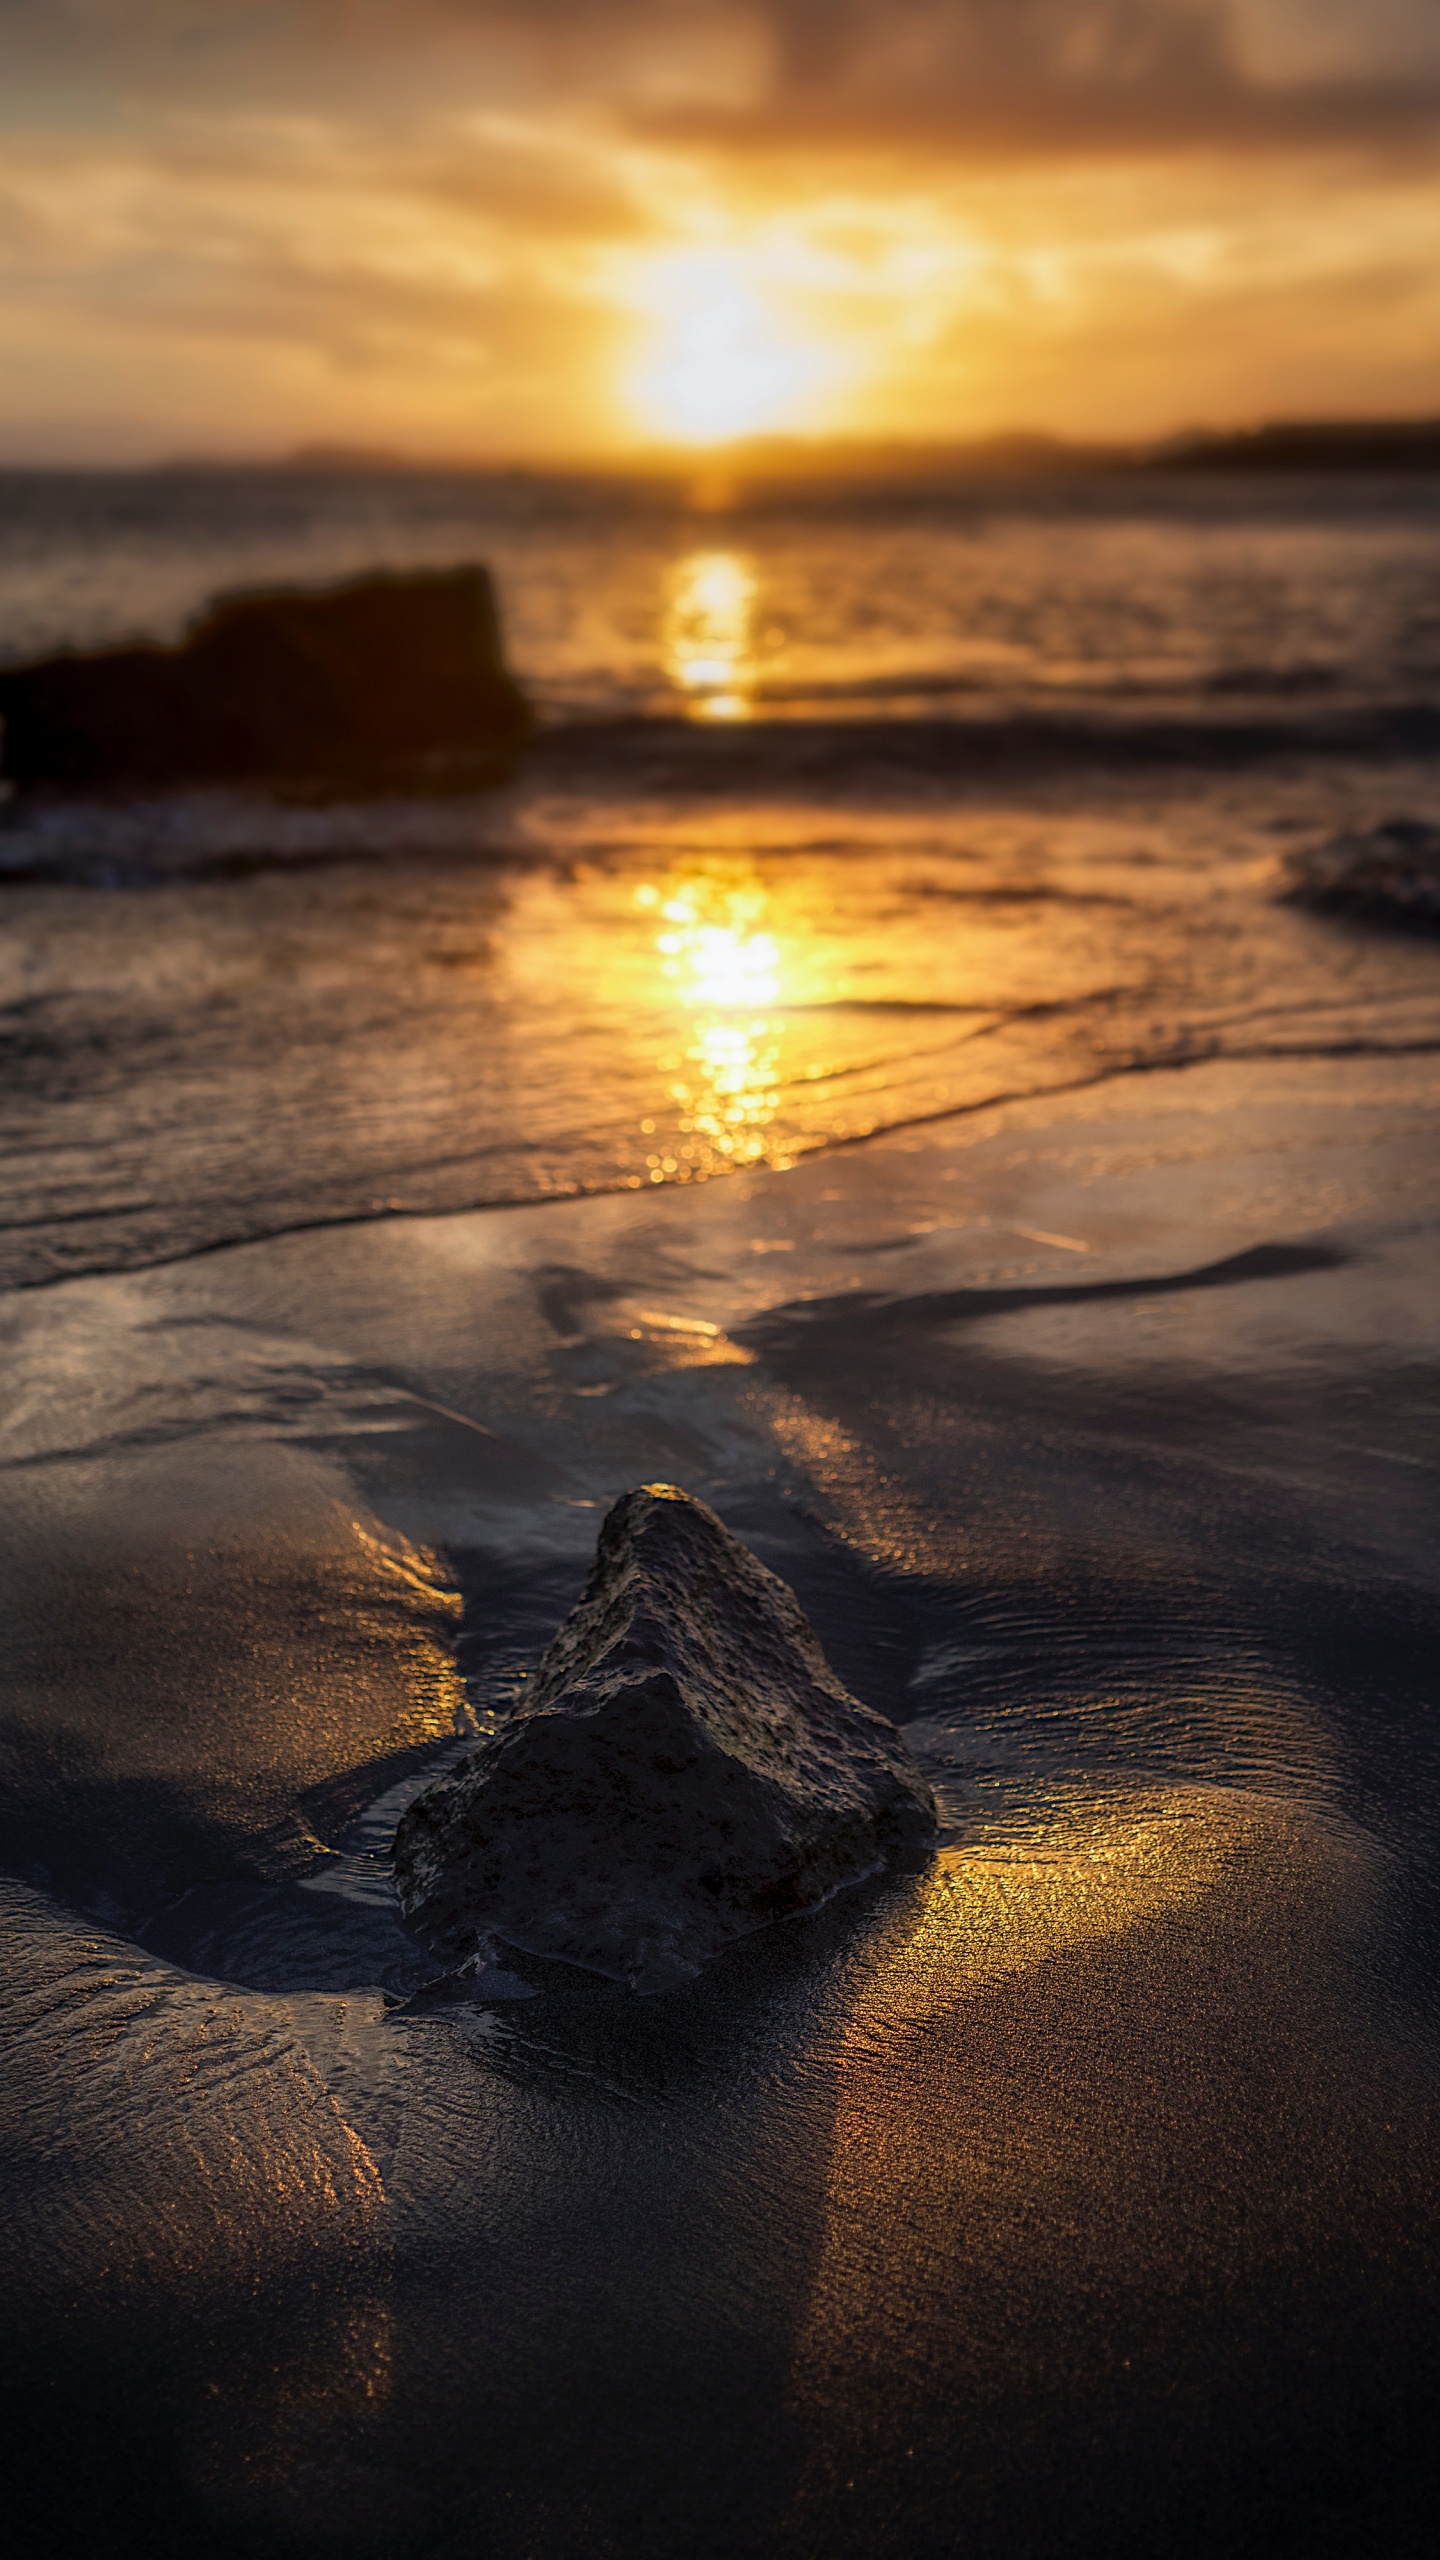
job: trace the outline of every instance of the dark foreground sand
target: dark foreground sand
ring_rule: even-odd
[[[1167,1071],[700,1188],[291,1236],[154,1272],[78,1280],[8,1300],[6,1859],[3,2132],[6,2506],[21,2548],[48,2553],[588,2556],[1418,2553],[1440,2488],[1440,2142],[1434,1058]],[[472,1722],[455,1664],[497,1705],[577,1588],[606,1502],[653,1477],[697,1491],[797,1587],[846,1682],[909,1729],[943,1795],[945,1843],[934,1869],[753,1941],[693,1989],[645,2002],[579,1978],[481,2008],[434,1998],[385,1901],[382,1849],[400,1802]]]

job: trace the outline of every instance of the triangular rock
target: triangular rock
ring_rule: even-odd
[[[671,1486],[650,1486],[624,1496],[606,1517],[586,1593],[552,1640],[523,1704],[496,1739],[410,1805],[397,1830],[394,1864],[404,1913],[445,1954],[460,1960],[495,1943],[570,1962],[650,1992],[687,1977],[734,1939],[781,1917],[816,1909],[830,1894],[925,1840],[936,1824],[932,1797],[894,1728],[843,1690],[794,1596],[703,1504]]]

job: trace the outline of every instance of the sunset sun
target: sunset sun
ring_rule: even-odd
[[[805,337],[735,254],[709,249],[676,251],[654,263],[636,296],[650,323],[647,341],[628,385],[634,406],[651,427],[678,441],[703,445],[791,424],[809,410],[815,398],[843,369],[837,352]]]

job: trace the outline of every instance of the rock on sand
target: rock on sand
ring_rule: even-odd
[[[409,1806],[395,1837],[395,1867],[404,1914],[451,1959],[486,1958],[495,1945],[566,1961],[649,1993],[683,1980],[735,1939],[780,1918],[815,1910],[829,1895],[925,1842],[937,1818],[929,1791],[894,1728],[843,1690],[794,1596],[703,1504],[671,1486],[649,1486],[622,1497],[605,1520],[586,1593],[549,1645],[524,1703],[495,1741]]]

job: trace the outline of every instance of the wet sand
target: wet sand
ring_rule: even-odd
[[[10,2510],[54,2552],[747,2555],[1421,2551],[1436,2497],[1440,2221],[1435,1494],[1437,1060],[1427,1054],[1201,1062],[987,1109],[727,1181],[278,1236],[161,1268],[78,1278],[7,1298],[5,1857],[7,1912],[4,2289]],[[905,1726],[940,1790],[945,1830],[935,1866],[756,1939],[689,1990],[642,2002],[580,1977],[478,2005],[438,1993],[387,1902],[383,1850],[399,1804],[513,1688],[580,1582],[607,1501],[654,1478],[696,1491],[796,1587],[845,1682]]]

